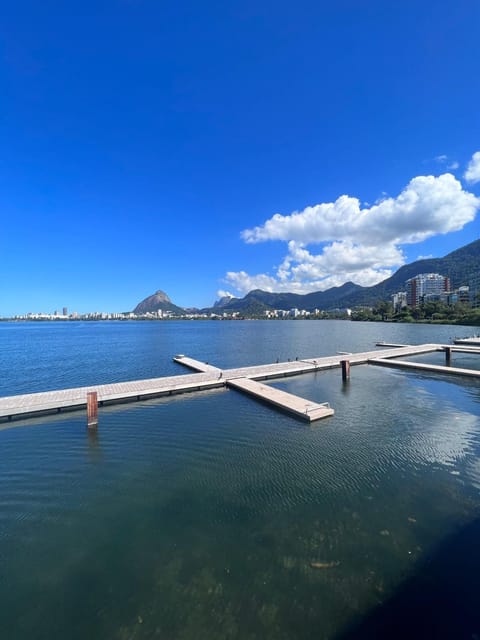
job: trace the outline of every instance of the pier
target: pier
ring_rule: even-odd
[[[431,373],[436,373],[474,378],[480,380],[480,370],[476,370],[429,364],[389,359],[371,359],[370,364],[387,367],[413,370],[418,371],[423,371]]]
[[[184,355],[174,356],[174,361],[196,372],[181,375],[58,390],[4,397],[0,397],[0,421],[23,419],[44,414],[83,409],[87,408],[87,394],[96,392],[99,407],[107,405],[219,388],[230,388],[238,390],[310,422],[332,415],[334,410],[327,403],[316,403],[258,382],[343,367],[341,362],[347,362],[349,371],[351,366],[366,364],[401,367],[407,369],[452,375],[461,375],[479,379],[480,371],[403,361],[399,358],[420,355],[437,351],[444,352],[448,359],[455,351],[480,355],[480,347],[433,344],[413,345],[388,345],[380,342],[377,349],[366,352],[298,359],[261,365],[224,369],[194,359]]]
[[[333,415],[334,411],[327,402],[320,404],[306,400],[297,396],[268,385],[262,384],[254,380],[247,378],[229,379],[226,385],[232,388],[243,392],[269,404],[271,404],[301,419],[311,422]]]

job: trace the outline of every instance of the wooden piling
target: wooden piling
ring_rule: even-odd
[[[98,400],[96,391],[87,392],[87,427],[90,429],[96,429],[98,425]]]
[[[350,376],[350,361],[347,359],[343,360],[341,360],[342,376],[342,380],[345,382],[349,380]]]
[[[451,347],[447,347],[449,346],[445,347],[446,365],[449,366],[451,365],[451,354],[452,350]]]

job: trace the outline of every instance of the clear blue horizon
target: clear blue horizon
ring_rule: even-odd
[[[0,316],[67,308],[71,311],[125,311],[160,288],[179,306],[210,306],[224,291],[240,296],[254,288],[301,293],[328,288],[350,280],[366,286],[381,281],[405,263],[427,256],[440,257],[479,237],[480,181],[480,129],[477,61],[480,32],[480,5],[474,0],[390,4],[379,0],[326,2],[262,2],[220,3],[188,1],[179,5],[138,0],[110,0],[73,5],[50,1],[40,3],[27,0],[3,7],[0,30],[1,112],[1,251]]]

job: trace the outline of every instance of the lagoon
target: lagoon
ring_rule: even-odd
[[[83,412],[6,425],[0,431],[0,564],[0,635],[6,638],[67,638],[290,639],[368,637],[377,625],[394,621],[399,632],[409,610],[414,624],[410,637],[430,618],[440,634],[480,633],[468,594],[476,594],[477,524],[480,505],[480,386],[477,382],[366,366],[353,368],[350,385],[343,385],[338,371],[319,372],[272,383],[285,391],[334,406],[335,416],[310,427],[232,391],[222,390],[101,409],[98,434],[87,434]],[[458,327],[297,320],[293,321],[177,322],[0,323],[0,395],[187,373],[171,360],[177,352],[224,368],[370,349],[377,340],[402,343],[451,342]],[[436,605],[428,614],[429,601],[446,599],[444,584],[458,586],[449,594],[450,618]],[[478,356],[454,354],[454,366],[480,367]],[[428,603],[417,611],[418,593],[431,593]],[[421,359],[441,358],[439,353]]]

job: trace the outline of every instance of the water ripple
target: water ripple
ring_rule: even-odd
[[[350,385],[342,385],[337,371],[289,379],[273,384],[314,401],[329,401],[336,411],[333,417],[310,426],[237,393],[225,391],[136,403],[101,410],[98,432],[87,433],[84,416],[71,414],[1,431],[0,490],[0,593],[4,615],[2,636],[13,640],[28,637],[148,638],[237,637],[286,638],[285,629],[296,629],[292,637],[336,637],[340,620],[346,620],[384,600],[441,540],[477,516],[480,506],[480,430],[477,386],[367,367],[353,367]],[[213,345],[198,339],[199,331],[172,325],[147,329],[123,347],[129,335],[118,328],[119,354],[110,353],[109,366],[127,356],[134,359],[133,373],[141,370],[141,357],[152,370],[162,344],[160,330],[169,332],[168,348],[215,360],[205,352],[211,348],[219,363],[250,364],[256,359],[268,360],[264,348],[309,355],[337,344],[342,351],[381,338],[406,343],[403,327],[380,327],[389,335],[371,337],[378,327],[368,326],[354,345],[354,332],[345,338],[344,323],[321,340],[330,323],[311,323],[303,339],[298,323],[289,334],[268,335],[271,325],[254,339],[257,351],[246,348],[253,335],[248,325],[238,333],[238,354],[224,349],[236,327],[231,323]],[[65,382],[65,370],[50,377],[51,383]],[[214,323],[204,327],[210,337],[216,329]],[[70,378],[77,380],[88,373],[87,368]],[[100,327],[99,351],[106,338]],[[59,346],[61,337],[46,338]],[[277,322],[279,333],[287,326]]]

